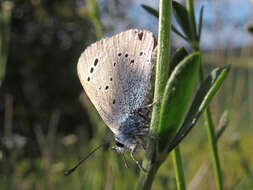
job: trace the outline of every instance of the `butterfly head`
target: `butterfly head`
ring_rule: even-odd
[[[132,117],[129,117],[126,121],[122,123],[119,129],[120,130],[113,134],[115,134],[115,141],[116,147],[113,147],[113,151],[114,150],[120,153],[124,153],[125,151],[130,150],[136,149],[140,145],[143,147],[145,147],[145,139],[148,133],[148,128],[145,128],[139,125],[138,118],[135,118],[135,115],[132,119]]]
[[[134,138],[134,137],[122,135],[115,135],[115,144],[116,146],[112,149],[119,153],[123,153],[128,150],[132,150],[137,144],[137,143]]]

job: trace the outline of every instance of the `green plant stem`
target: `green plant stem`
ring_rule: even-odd
[[[155,176],[159,168],[161,163],[159,162],[155,162],[157,163],[153,163],[151,168],[150,168],[148,172],[143,172],[143,170],[139,178],[138,187],[137,189],[140,190],[150,190],[152,186]]]
[[[212,120],[212,118],[209,107],[208,106],[204,112],[204,115],[208,137],[208,140],[211,148],[213,161],[215,177],[216,179],[216,185],[218,190],[222,190],[223,188],[222,181],[222,177],[219,159],[218,152],[218,148],[216,143],[216,139],[214,127]],[[191,25],[191,29],[194,35],[191,40],[190,43],[191,46],[194,51],[200,51],[199,47],[200,39],[197,38],[196,28],[195,15],[194,8],[194,4],[193,0],[186,0],[186,9],[187,9]],[[200,66],[199,75],[201,84],[204,80],[204,76],[202,64]]]
[[[215,177],[216,181],[216,185],[218,190],[222,190],[223,189],[222,176],[219,159],[217,143],[215,134],[214,127],[211,114],[209,107],[208,106],[204,112],[204,116],[206,124],[206,129],[207,131],[209,144],[212,152],[212,156],[214,168]],[[200,82],[203,82],[204,80],[204,75],[202,65],[200,65],[200,69],[199,74]]]
[[[160,9],[159,11],[161,16],[159,18],[159,26],[158,47],[157,55],[156,70],[155,81],[154,98],[154,102],[158,100],[162,97],[168,78],[168,74],[170,55],[170,39],[171,17],[171,0],[160,0]],[[153,110],[150,130],[153,134],[155,130],[156,132],[159,123],[160,107],[161,106],[160,101],[156,104],[155,103]]]
[[[159,22],[158,45],[157,60],[155,78],[154,101],[158,100],[162,97],[166,83],[168,78],[168,74],[170,55],[170,40],[171,22],[172,4],[172,0],[160,0],[160,6],[159,15],[160,13]],[[138,185],[139,190],[143,189],[147,190],[151,189],[152,184],[156,174],[163,160],[165,159],[167,155],[160,155],[157,149],[157,146],[159,138],[157,136],[157,129],[159,124],[160,112],[161,103],[159,101],[153,108],[150,129],[150,135],[153,138],[149,138],[147,144],[147,148],[146,155],[143,162],[143,166],[147,171],[141,171],[139,180]]]
[[[98,39],[101,39],[102,38],[104,34],[101,22],[99,8],[97,2],[97,0],[88,0],[87,2],[89,7],[90,17],[94,25],[96,33]]]
[[[174,170],[176,175],[177,189],[178,190],[184,190],[186,189],[185,184],[184,174],[182,164],[181,155],[179,146],[178,146],[172,151],[172,155]]]
[[[0,9],[0,87],[5,77],[6,71],[6,66],[8,54],[9,43],[10,29],[11,15],[13,4],[13,3],[9,1],[4,1],[6,2],[1,2]]]
[[[212,152],[212,156],[214,167],[215,176],[216,180],[216,185],[218,190],[222,190],[223,188],[222,181],[222,177],[220,165],[218,153],[218,148],[217,146],[215,133],[214,128],[212,121],[211,115],[209,107],[205,110],[204,114],[206,122],[206,126],[208,137],[209,142]]]

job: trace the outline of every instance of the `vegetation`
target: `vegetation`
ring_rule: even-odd
[[[253,185],[252,151],[249,151],[253,142],[249,126],[252,121],[251,102],[252,96],[251,57],[246,52],[250,52],[251,47],[241,47],[234,53],[229,49],[215,47],[220,55],[200,49],[202,31],[204,12],[204,8],[200,8],[200,16],[196,16],[193,0],[186,0],[186,6],[172,0],[160,0],[159,11],[142,4],[143,9],[159,19],[158,38],[158,48],[155,79],[154,101],[161,98],[160,102],[153,107],[150,135],[156,138],[149,138],[147,150],[138,152],[138,160],[143,159],[143,166],[147,171],[140,171],[127,153],[126,156],[130,168],[125,168],[122,156],[112,151],[109,145],[88,159],[76,172],[67,177],[62,174],[98,145],[114,137],[101,120],[83,91],[76,73],[76,64],[80,54],[87,45],[103,37],[105,32],[113,31],[114,25],[102,25],[101,18],[105,13],[113,18],[125,19],[128,4],[111,2],[106,5],[95,0],[79,1],[46,1],[33,0],[29,1],[0,1],[0,119],[0,189],[97,189],[182,189],[251,189]],[[176,47],[170,39],[173,32],[186,41],[190,48]],[[227,64],[232,64],[236,60],[236,66],[230,70]],[[171,21],[174,15],[177,23]],[[207,135],[203,126],[207,126]],[[204,117],[200,117],[203,111]]]

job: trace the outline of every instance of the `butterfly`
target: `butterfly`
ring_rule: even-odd
[[[143,104],[149,90],[152,71],[152,53],[156,46],[156,40],[154,36],[151,32],[145,30],[131,29],[120,33],[110,38],[103,39],[87,47],[80,57],[77,66],[77,70],[80,81],[87,95],[97,110],[102,119],[114,134],[116,147],[112,148],[121,154],[130,149],[131,156],[138,166],[142,168],[138,161],[134,158],[134,153],[139,146],[145,147],[145,139],[148,135],[147,119],[141,110],[145,108]]]

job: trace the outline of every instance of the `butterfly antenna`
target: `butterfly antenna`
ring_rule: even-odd
[[[71,174],[73,172],[86,160],[94,153],[99,149],[104,146],[109,144],[111,142],[107,142],[105,143],[104,143],[100,145],[94,149],[86,156],[82,159],[72,168],[65,172],[64,173],[65,176],[67,176]]]

